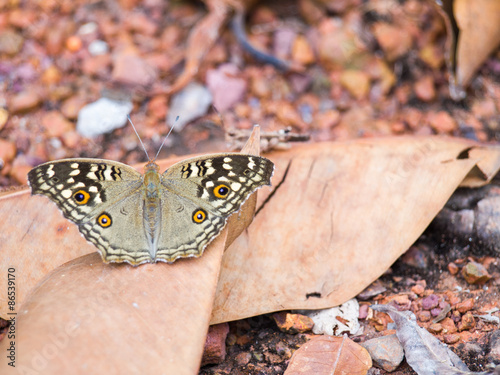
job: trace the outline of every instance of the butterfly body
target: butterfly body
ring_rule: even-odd
[[[251,193],[261,186],[269,185],[274,166],[268,159],[249,155],[228,153],[210,155],[184,160],[172,166],[163,173],[159,173],[159,166],[153,161],[147,163],[143,174],[122,163],[99,159],[68,159],[45,163],[29,171],[28,178],[33,194],[46,195],[57,204],[65,217],[77,224],[84,237],[98,248],[105,262],[127,262],[134,265],[159,261],[172,262],[181,257],[200,256],[208,243],[221,231],[230,215],[238,210]]]

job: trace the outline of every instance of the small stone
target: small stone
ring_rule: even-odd
[[[80,37],[75,35],[71,36],[66,40],[66,48],[71,52],[76,52],[80,50],[82,46],[82,41]]]
[[[451,334],[445,334],[443,337],[443,341],[447,344],[453,344],[457,343],[460,339],[460,335],[455,333]]]
[[[314,63],[316,60],[313,49],[312,49],[311,44],[307,39],[307,38],[299,34],[295,39],[293,43],[292,50],[292,60],[302,65],[308,65]]]
[[[9,29],[0,31],[0,54],[12,55],[16,55],[20,52],[24,42],[24,39],[21,34]]]
[[[301,333],[309,331],[314,327],[314,323],[312,319],[304,315],[298,314],[294,314],[286,312],[279,312],[272,315],[278,327],[282,332],[291,333]]]
[[[247,84],[245,79],[237,77],[240,73],[238,67],[233,64],[224,64],[215,69],[211,69],[207,72],[206,77],[207,86],[213,97],[213,103],[219,112],[224,112],[242,100],[247,90]]]
[[[439,298],[436,294],[432,294],[422,299],[422,308],[426,310],[430,310],[438,306],[439,302]]]
[[[9,118],[9,112],[4,108],[0,108],[0,130],[2,129],[7,122],[8,118]]]
[[[450,262],[447,267],[451,275],[455,275],[459,272],[459,268],[458,267],[455,263],[451,262]]]
[[[454,322],[451,318],[444,318],[440,323],[443,329],[443,333],[452,334],[450,333],[455,333],[457,332],[457,328]]]
[[[226,356],[226,338],[229,331],[229,327],[228,323],[223,323],[219,324],[210,326],[206,339],[201,365],[202,366],[209,364],[219,364],[223,362]]]
[[[411,246],[403,255],[401,259],[402,262],[408,265],[416,268],[425,269],[427,266],[427,256],[428,252],[421,248],[417,246]]]
[[[365,319],[368,317],[369,311],[370,310],[369,305],[365,304],[361,304],[360,306],[359,313],[359,319]]]
[[[369,340],[361,344],[369,353],[373,361],[376,364],[384,370],[390,372],[394,371],[399,366],[403,359],[404,355],[403,349],[396,335],[392,334],[393,335],[383,336]]]
[[[425,46],[419,51],[419,56],[421,60],[434,70],[438,70],[442,66],[444,62],[444,56],[443,49],[439,47],[434,43],[430,43]]]
[[[336,335],[340,335],[344,333],[355,334],[359,331],[360,325],[358,320],[359,314],[359,305],[357,300],[354,298],[339,306],[331,308],[319,310],[311,310],[303,311],[302,313],[310,317],[314,322],[313,333],[318,334],[326,334],[331,336]]]
[[[73,131],[68,131],[63,134],[62,133],[61,139],[63,143],[66,147],[70,149],[74,149],[80,144],[81,140],[81,136],[76,131],[72,130]]]
[[[422,322],[425,322],[430,321],[431,315],[432,314],[428,311],[423,310],[425,311],[420,311],[417,315],[418,320]]]
[[[412,46],[412,38],[410,34],[400,27],[383,22],[377,22],[373,27],[373,33],[376,39],[389,61],[394,61],[408,52]]]
[[[440,308],[432,308],[430,312],[433,317],[437,317],[441,313],[442,309]]]
[[[10,163],[15,158],[16,152],[16,147],[15,143],[4,139],[0,139],[0,170],[4,168],[6,164]]]
[[[442,325],[439,323],[432,323],[427,329],[430,333],[437,334],[439,334],[443,329]]]
[[[61,73],[57,67],[53,65],[52,65],[46,69],[42,74],[41,79],[42,83],[43,83],[47,85],[53,85],[59,83],[61,79]]]
[[[107,54],[94,56],[84,59],[82,66],[82,71],[85,75],[94,76],[102,76],[103,74],[107,74],[112,62],[111,57],[109,54]]]
[[[175,131],[180,132],[184,127],[184,126],[193,120],[204,115],[212,103],[212,96],[210,92],[206,87],[196,83],[190,83],[183,89],[174,95],[171,100],[170,107],[166,122],[170,126],[175,123]],[[179,117],[177,121],[175,119]]]
[[[462,314],[467,312],[473,309],[474,307],[474,300],[473,298],[469,298],[455,305],[454,308]]]
[[[425,291],[425,287],[419,284],[415,285],[414,285],[411,289],[412,292],[420,296],[422,296],[423,295]]]
[[[65,133],[69,131],[73,130],[74,127],[72,123],[65,118],[60,112],[56,111],[51,111],[44,114],[41,119],[41,126],[46,130],[48,137],[60,137]]]
[[[107,43],[105,41],[96,39],[98,40],[93,41],[88,45],[88,49],[89,53],[93,56],[97,56],[107,54],[109,51],[109,47]]]
[[[448,112],[442,111],[433,113],[429,113],[428,120],[431,127],[439,133],[446,133],[451,132],[457,129],[457,123],[451,116]]]
[[[73,96],[68,99],[64,101],[61,107],[61,113],[67,118],[73,120],[77,119],[79,111],[85,106],[86,102],[83,97],[77,96]]]
[[[330,109],[323,112],[319,112],[315,114],[311,126],[316,129],[329,129],[333,127],[339,123],[341,116],[339,111],[332,109]]]
[[[470,312],[467,312],[467,313],[463,315],[461,320],[458,325],[458,330],[460,331],[469,330],[475,327],[475,320],[473,316]]]
[[[436,96],[436,92],[433,79],[429,76],[425,76],[414,83],[414,90],[416,95],[418,99],[425,102],[429,102],[435,99]]]
[[[157,71],[151,66],[141,57],[133,54],[124,52],[114,55],[113,60],[112,80],[122,84],[142,86],[148,86],[157,80]]]
[[[246,352],[241,352],[243,353],[239,353],[235,358],[235,360],[238,366],[243,366],[247,365],[250,361],[252,357],[250,353]]]
[[[10,177],[11,177],[15,180],[20,184],[25,185],[27,185],[27,176],[28,172],[32,169],[32,166],[28,165],[16,164],[16,163],[17,158],[13,163],[12,169],[8,173]]]
[[[410,302],[409,298],[407,294],[403,294],[399,295],[395,295],[393,299],[394,302],[401,306],[405,306],[409,304]]]
[[[160,95],[153,97],[149,102],[147,106],[148,113],[150,114],[157,119],[165,119],[167,114],[168,106],[167,98],[163,95]]]
[[[487,281],[491,279],[491,275],[487,271],[484,266],[476,262],[472,261],[465,265],[462,269],[462,274],[467,282],[470,284],[483,284],[487,282]]]
[[[9,110],[14,114],[26,112],[38,106],[41,102],[41,98],[37,93],[32,90],[27,90],[19,93],[13,96],[10,101],[9,106]]]
[[[296,31],[293,29],[285,26],[277,29],[273,35],[273,55],[280,59],[287,60],[290,58],[290,51],[291,53],[293,43],[296,38]]]
[[[101,98],[95,102],[88,104],[80,110],[77,123],[77,131],[82,135],[86,137],[93,137],[113,131],[113,130],[124,126],[127,122],[127,115],[129,115],[133,107],[132,103],[128,101],[118,101],[105,98]]]
[[[49,27],[46,34],[45,46],[46,50],[49,54],[54,56],[60,54],[63,48],[64,41],[65,37],[65,28],[61,27]]]
[[[341,73],[340,79],[340,83],[352,96],[358,100],[365,98],[368,94],[370,87],[370,78],[368,74],[362,71],[356,70],[346,70]]]

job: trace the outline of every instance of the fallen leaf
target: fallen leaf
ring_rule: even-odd
[[[368,351],[344,335],[343,337],[319,336],[312,339],[300,347],[293,355],[286,371],[285,375],[315,374],[320,375],[339,375],[343,374],[358,375],[366,374],[368,370],[372,367],[372,361]]]
[[[457,355],[425,329],[417,325],[415,315],[409,311],[400,312],[394,307],[390,305],[371,305],[372,309],[388,314],[396,325],[396,334],[404,349],[406,361],[418,375],[446,375],[473,374],[480,375],[493,374],[493,372],[470,372],[468,368]]]

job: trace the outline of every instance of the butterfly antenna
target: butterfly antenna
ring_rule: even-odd
[[[145,146],[142,141],[131,119],[129,115],[127,115],[127,118],[131,125],[132,125],[133,129],[139,140],[146,154],[149,161],[151,161],[150,157],[149,156]]]
[[[175,125],[179,119],[179,116],[177,116],[175,121],[170,129],[168,133],[165,137],[153,161],[157,161],[156,160],[162,148],[165,143],[166,140],[169,136],[173,130],[175,126]]]

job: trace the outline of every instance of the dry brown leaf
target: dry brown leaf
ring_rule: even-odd
[[[450,93],[453,99],[458,100],[465,96],[465,89],[475,73],[488,57],[500,44],[500,2],[496,0],[444,0],[441,13],[445,20],[447,32],[448,67],[451,75],[450,88]]]
[[[341,304],[356,295],[380,275],[417,239],[459,184],[469,181],[486,183],[498,170],[500,156],[499,147],[485,147],[471,142],[454,139],[433,138],[391,138],[307,145],[269,155],[277,165],[273,182],[275,193],[258,213],[252,224],[229,248],[224,255],[211,324],[274,311],[295,308],[312,309],[325,308]],[[67,221],[49,200],[38,196],[30,197],[26,191],[0,198],[0,211],[9,215],[9,221],[0,221],[1,270],[14,265],[17,273],[17,304],[23,304],[27,292],[49,272],[67,261],[95,251],[80,235],[76,227]],[[7,318],[6,279],[0,278],[0,316]],[[265,190],[260,191],[258,208],[266,198]],[[289,165],[288,173],[283,183],[279,185]]]
[[[317,336],[300,347],[293,355],[286,371],[285,375],[307,375],[311,374],[324,375],[338,375],[342,374],[361,375],[366,374],[368,370],[372,367],[372,360],[367,350],[350,339],[345,335],[342,337],[325,336]]]
[[[222,255],[227,246],[228,233],[242,228],[237,218],[233,220],[209,246],[202,257],[194,259],[183,259],[172,264],[147,264],[137,267],[121,264],[104,264],[98,254],[94,253],[83,256],[61,266],[46,276],[31,292],[17,312],[15,346],[20,349],[16,356],[16,369],[25,373],[35,372],[39,374],[61,374],[68,373],[81,374],[90,372],[100,374],[141,373],[194,374],[198,373],[210,317]],[[253,215],[254,205],[245,203],[241,210],[240,219],[246,224]],[[259,141],[253,141],[244,148],[243,152],[258,154]],[[6,353],[10,341],[6,339],[0,342],[0,346]],[[0,356],[0,367],[8,368],[6,356]],[[259,137],[258,127],[251,138]],[[48,235],[44,240],[53,244]],[[22,285],[22,280],[18,278],[18,285]],[[36,241],[30,245],[36,248]],[[240,225],[235,230],[235,222]],[[37,225],[32,222],[29,228]]]

